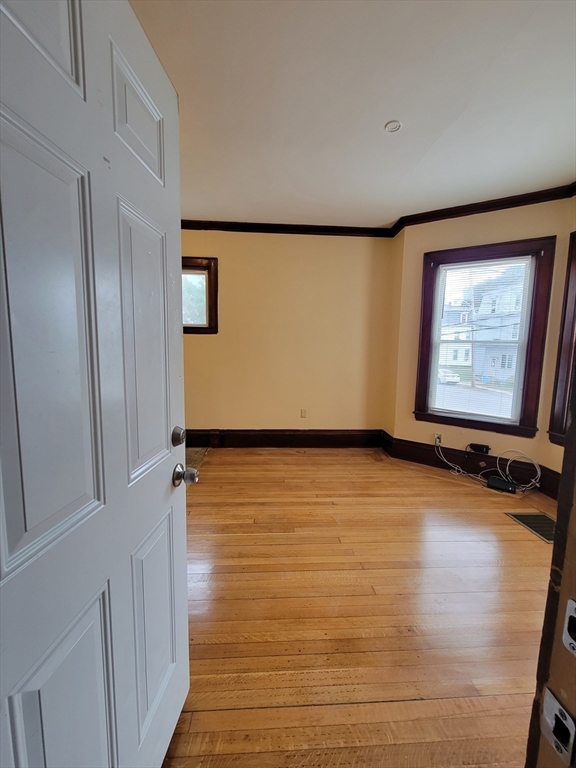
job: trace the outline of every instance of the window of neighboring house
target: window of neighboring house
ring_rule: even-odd
[[[182,298],[183,332],[195,334],[214,334],[218,332],[218,266],[216,258],[182,257]]]
[[[518,323],[513,323],[512,328],[511,335],[513,340],[517,340],[519,337],[519,329],[520,327]]]
[[[465,349],[464,352],[464,359],[467,363],[470,359],[470,351],[469,349]]]
[[[554,387],[549,432],[550,441],[556,444],[563,445],[567,428],[569,405],[569,396],[574,375],[574,367],[576,363],[576,232],[572,232],[570,240],[564,299]]]
[[[415,411],[416,419],[533,437],[537,430],[537,414],[556,237],[543,238],[436,252],[425,254],[419,362]],[[467,347],[470,367],[469,378],[452,387],[438,386],[438,371],[445,356],[444,346],[454,347],[454,341],[446,341],[455,305],[468,313],[469,339],[461,343]],[[519,327],[514,339],[514,325]]]
[[[466,324],[468,321],[468,313],[461,313],[460,316],[460,323],[462,324]]]
[[[455,349],[454,351],[453,349],[452,359],[457,362],[459,353],[457,349]]]

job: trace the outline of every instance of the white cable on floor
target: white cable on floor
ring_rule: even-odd
[[[500,460],[506,453],[512,453],[515,449],[508,449],[499,454],[497,458],[496,465],[501,477],[505,480],[514,484],[520,491],[526,491],[536,487],[539,487],[541,475],[541,469],[539,464],[534,459],[524,452],[517,452],[507,461],[505,473],[500,466]],[[513,478],[510,473],[510,466],[512,462],[523,457],[528,459],[533,465],[536,471],[536,474],[527,484],[523,485]]]
[[[450,472],[455,475],[460,475],[469,477],[474,480],[483,484],[485,483],[485,479],[481,477],[482,473],[474,474],[466,472],[463,468],[458,465],[454,464],[446,459],[443,453],[440,445],[435,444],[435,452],[438,457],[445,463],[451,467]]]
[[[440,445],[435,444],[435,452],[438,457],[451,468],[450,472],[455,475],[460,475],[468,477],[486,486],[487,480],[482,476],[487,472],[497,469],[501,477],[506,481],[514,485],[518,491],[524,492],[539,487],[541,475],[541,470],[540,466],[534,459],[524,452],[516,452],[507,462],[505,471],[500,467],[500,463],[506,453],[513,453],[516,449],[508,449],[500,453],[496,459],[496,467],[481,471],[477,474],[468,473],[461,467],[447,460],[443,453]],[[535,476],[526,484],[520,483],[511,476],[510,469],[511,464],[516,460],[523,457],[527,458],[533,465],[536,471]]]

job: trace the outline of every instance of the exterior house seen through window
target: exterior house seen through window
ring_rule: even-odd
[[[417,419],[459,424],[479,428],[531,436],[535,434],[541,369],[554,254],[554,238],[515,242],[425,254],[421,340],[415,415]]]

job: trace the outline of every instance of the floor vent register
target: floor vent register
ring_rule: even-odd
[[[544,514],[540,513],[531,514],[517,513],[507,513],[507,515],[535,534],[547,543],[552,543],[554,538],[555,524],[555,520]]]

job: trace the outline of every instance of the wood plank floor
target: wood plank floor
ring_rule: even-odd
[[[505,496],[445,472],[391,459],[378,450],[230,449],[209,451],[201,470],[201,482],[188,490],[188,568],[191,671],[191,689],[165,761],[168,768],[522,768],[552,548],[505,515],[506,511],[550,511],[555,505],[540,495]]]

